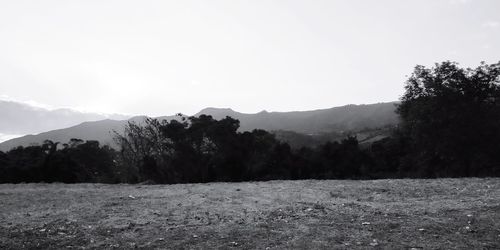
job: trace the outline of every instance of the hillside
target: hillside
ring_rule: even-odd
[[[313,135],[326,133],[343,135],[345,132],[379,128],[396,124],[398,120],[395,110],[395,102],[364,105],[350,105],[328,109],[309,111],[281,112],[261,112],[254,114],[249,114],[241,113],[228,109],[208,108],[198,112],[195,116],[203,114],[211,115],[216,119],[221,119],[227,116],[240,120],[240,131],[246,131],[257,129],[264,129],[270,131],[289,131],[297,133]],[[9,140],[0,144],[0,151],[6,151],[18,145],[26,146],[36,143],[41,143],[45,140],[49,140],[62,142],[66,142],[73,138],[77,138],[85,140],[97,140],[104,144],[113,145],[112,135],[112,131],[116,131],[120,132],[127,123],[127,120],[109,120],[87,122],[67,128],[55,130],[38,134],[25,136]],[[178,118],[175,116],[165,116],[157,118],[169,120]],[[141,121],[146,117],[140,116],[129,119],[133,121]]]
[[[168,185],[36,184],[0,184],[0,249],[247,249],[500,249],[500,178],[468,179],[378,180],[372,181],[328,180],[286,181]]]
[[[376,128],[397,123],[397,116],[395,113],[395,102],[364,105],[349,105],[327,109],[308,111],[282,112],[270,112],[264,111],[254,114],[247,114],[234,111],[229,109],[206,108],[195,115],[206,114],[212,115],[215,119],[220,119],[226,116],[230,116],[241,121],[241,130],[247,131],[258,128],[270,131],[279,130],[292,131],[300,133],[310,134],[361,130],[367,128]]]

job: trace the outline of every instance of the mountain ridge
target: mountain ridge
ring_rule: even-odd
[[[49,109],[33,106],[25,103],[7,100],[0,100],[0,129],[0,134],[33,134],[58,129],[70,127],[88,121],[95,121],[107,119],[111,119],[118,120],[127,119],[131,116],[118,114],[104,114],[98,113],[82,112],[66,108]]]
[[[262,129],[270,131],[291,131],[303,134],[319,134],[324,133],[352,131],[367,129],[373,129],[395,124],[399,121],[395,112],[395,106],[396,102],[355,105],[353,104],[337,107],[307,111],[273,112],[243,113],[235,111],[230,108],[217,108],[211,107],[203,109],[193,116],[198,116],[202,114],[210,115],[218,120],[229,116],[240,121],[240,131],[249,131],[255,129]],[[59,141],[64,144],[72,138],[78,138],[84,140],[96,140],[105,145],[115,146],[113,140],[112,135],[113,131],[122,132],[124,127],[128,121],[139,122],[143,121],[148,116],[135,116],[125,120],[119,120],[107,119],[96,121],[87,121],[71,127],[49,131],[34,135],[27,135],[22,137],[16,138],[0,143],[0,151],[6,151],[17,146],[25,146],[42,143],[45,140]],[[180,116],[161,116],[156,118],[162,120],[180,119]]]

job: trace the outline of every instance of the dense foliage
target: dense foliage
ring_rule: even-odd
[[[124,179],[120,179],[121,172],[115,163],[115,151],[111,148],[107,146],[100,146],[97,141],[90,141],[84,142],[77,139],[72,139],[69,143],[62,145],[50,141],[46,141],[40,146],[17,147],[11,150],[6,153],[0,152],[0,182],[64,182],[68,183],[85,182],[98,182],[115,183],[120,182]]]
[[[293,151],[289,145],[276,139],[274,135],[263,130],[255,130],[251,132],[237,132],[240,122],[229,117],[218,121],[209,116],[202,115],[182,121],[160,121],[153,119],[147,119],[144,124],[128,123],[124,134],[117,134],[115,138],[121,147],[119,152],[107,146],[100,147],[96,141],[83,142],[76,139],[58,149],[58,144],[47,140],[42,146],[19,147],[0,155],[1,167],[1,182],[105,182],[109,183],[122,182],[186,183],[195,182],[269,180],[273,179],[338,178],[369,178],[369,154],[360,150],[356,137],[349,137],[339,142],[329,142],[317,148],[303,148]]]
[[[500,161],[500,63],[489,65],[483,63],[475,69],[462,69],[455,63],[445,62],[437,65],[431,70],[418,65],[406,85],[406,91],[402,98],[402,103],[398,108],[398,112],[402,119],[401,129],[402,135],[406,141],[405,149],[408,153],[404,158],[404,171],[421,176],[431,177],[450,176],[472,176],[499,175]]]
[[[360,146],[356,137],[349,136],[339,141],[323,143],[319,146],[297,148],[279,140],[272,134],[263,130],[254,130],[250,132],[238,132],[239,121],[229,117],[219,120],[205,115],[169,121],[146,119],[144,123],[129,122],[123,134],[116,133],[115,139],[121,150],[116,151],[108,146],[100,146],[98,142],[74,139],[63,145],[49,141],[40,146],[19,147],[4,153],[0,151],[0,182],[131,182],[177,183],[287,179],[342,179],[416,177],[432,178],[438,177],[487,176],[500,176],[500,82],[500,64],[487,65],[483,63],[475,69],[461,69],[456,63],[444,62],[430,69],[418,65],[406,84],[406,91],[398,107],[401,123],[390,136],[366,146]],[[295,135],[298,141],[304,138]]]

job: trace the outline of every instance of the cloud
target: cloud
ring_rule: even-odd
[[[50,105],[42,103],[32,100],[18,100],[9,96],[4,94],[0,94],[0,100],[4,101],[15,102],[25,104],[35,108],[50,110],[54,109],[54,107]]]
[[[488,21],[482,24],[483,27],[493,28],[496,28],[500,26],[500,22],[496,21]]]
[[[38,108],[49,110],[51,110],[55,108],[50,105],[42,103],[32,100],[28,100],[26,101],[22,101],[22,103],[29,105],[33,107]]]
[[[11,139],[23,136],[24,135],[20,135],[4,134],[0,133],[0,143]]]

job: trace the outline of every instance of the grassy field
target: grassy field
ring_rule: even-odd
[[[90,249],[94,248],[195,249],[217,248],[228,249],[287,249],[291,248],[306,249],[358,248],[433,249],[437,248],[454,249],[500,249],[500,179],[472,179],[344,181],[331,180],[325,181],[280,181],[245,183],[228,183],[165,185],[37,184],[0,184],[0,249]]]

